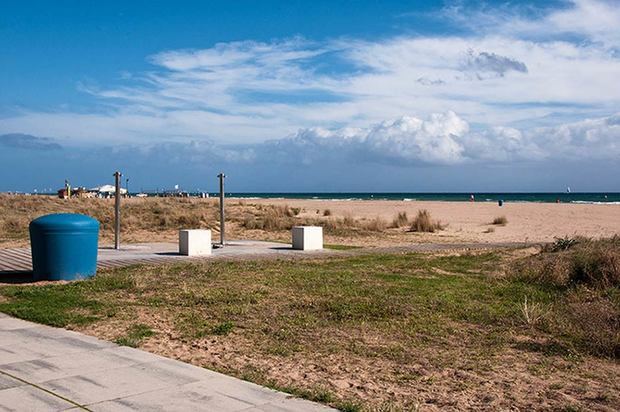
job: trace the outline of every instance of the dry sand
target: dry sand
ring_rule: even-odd
[[[423,241],[442,242],[539,242],[553,241],[555,237],[560,237],[581,235],[591,237],[609,237],[620,233],[620,205],[534,203],[506,203],[500,208],[497,203],[485,202],[400,201],[378,201],[359,200],[353,201],[325,200],[273,199],[261,199],[248,201],[252,203],[284,205],[303,208],[302,215],[317,216],[317,209],[322,216],[324,209],[329,209],[333,216],[349,216],[372,219],[379,217],[391,222],[397,212],[406,211],[410,219],[421,209],[427,209],[434,218],[447,225],[444,231],[423,235]],[[504,215],[509,222],[504,226],[492,225],[493,218]]]

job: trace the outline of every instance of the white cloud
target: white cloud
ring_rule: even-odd
[[[181,142],[208,140],[222,144],[255,144],[290,134],[299,129],[352,127],[363,128],[387,119],[398,119],[394,125],[378,127],[363,143],[390,158],[429,159],[440,162],[457,162],[483,152],[487,159],[515,158],[516,148],[525,145],[531,153],[538,153],[538,142],[524,130],[515,133],[514,125],[534,124],[537,119],[559,117],[581,119],[615,113],[620,105],[620,89],[616,86],[620,65],[617,51],[620,47],[620,8],[606,1],[578,0],[559,10],[533,13],[515,9],[470,10],[461,8],[444,9],[444,17],[476,28],[476,34],[443,36],[435,35],[403,36],[377,41],[335,39],[319,43],[298,38],[268,43],[251,41],[222,43],[206,49],[164,51],[149,58],[155,67],[151,73],[124,75],[123,86],[107,85],[87,89],[98,102],[106,102],[110,110],[95,113],[55,112],[25,112],[0,120],[0,133],[18,132],[59,137],[85,144]],[[484,131],[475,135],[460,129],[451,111]],[[444,135],[426,128],[445,126]],[[558,132],[556,139],[564,142],[565,136]],[[450,120],[434,120],[434,116],[444,116]],[[467,135],[475,144],[461,141]],[[417,118],[401,117],[413,113]]]
[[[328,160],[340,162],[344,164],[362,161],[404,165],[437,164],[445,165],[480,162],[487,163],[551,160],[609,160],[620,159],[620,114],[602,118],[585,120],[553,127],[539,128],[523,131],[514,128],[496,127],[480,131],[472,130],[468,122],[452,112],[431,115],[426,119],[407,116],[384,122],[365,128],[350,128],[334,129],[316,128],[302,129],[287,138],[268,142],[255,146],[256,156],[252,160],[264,160],[270,162],[301,162],[305,164],[321,164]]]

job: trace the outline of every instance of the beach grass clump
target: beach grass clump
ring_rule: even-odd
[[[332,213],[330,209],[325,209],[323,212],[323,216],[327,217],[332,215]]]
[[[255,229],[267,231],[275,231],[290,230],[295,224],[295,211],[287,205],[283,206],[276,206],[270,205],[257,209],[256,215],[246,214],[240,224],[246,229]]]
[[[380,232],[381,232],[387,229],[388,225],[388,223],[383,219],[379,217],[374,217],[376,218],[372,219],[358,223],[358,224],[362,226],[362,228],[369,231]]]
[[[542,329],[564,337],[564,343],[592,354],[607,357],[620,358],[620,236],[606,239],[563,238],[543,248],[540,253],[514,262],[509,273],[511,279],[548,288],[550,290],[562,290],[563,296],[548,313],[542,325]]]
[[[397,214],[392,221],[391,225],[390,227],[394,228],[398,228],[408,226],[409,224],[409,219],[406,212],[402,211],[403,212],[398,212]]]
[[[612,287],[620,287],[620,235],[610,238],[597,240],[582,238],[577,238],[570,240],[562,239],[549,246],[545,247],[539,254],[516,262],[513,268],[512,276],[524,281],[564,288],[580,285],[602,289]]]
[[[493,219],[492,224],[494,225],[505,226],[508,222],[508,218],[507,220],[506,216],[498,216]]]
[[[443,229],[444,227],[440,222],[432,219],[430,213],[427,209],[419,210],[417,216],[413,220],[410,227],[410,231],[415,232],[426,232],[431,233]]]

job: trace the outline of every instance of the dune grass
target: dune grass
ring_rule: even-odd
[[[498,398],[511,399],[515,392],[514,380],[522,381],[522,368],[510,362],[536,363],[536,372],[554,376],[570,388],[570,380],[582,373],[579,365],[592,354],[602,359],[619,355],[590,346],[573,323],[566,323],[571,316],[584,316],[593,289],[588,285],[567,288],[514,273],[510,257],[501,253],[453,255],[377,254],[297,261],[216,261],[118,269],[102,272],[90,280],[61,284],[0,286],[0,311],[36,322],[88,331],[121,343],[158,350],[158,340],[165,338],[171,347],[166,354],[302,396],[349,410],[404,410],[424,404],[446,405],[469,396],[484,398],[490,378]],[[618,287],[598,285],[602,308],[620,307]],[[462,382],[460,375],[445,375],[446,370],[467,371],[467,382],[479,382],[467,392],[455,391]],[[620,406],[611,388],[601,404]],[[473,407],[498,408],[500,404],[477,400]],[[549,399],[553,408],[563,409],[562,395]],[[512,401],[523,410],[532,406],[526,400]],[[567,361],[572,365],[565,375],[557,365]],[[590,376],[601,387],[607,387],[601,370],[601,379]],[[506,277],[496,271],[502,267],[510,267]],[[607,331],[613,334],[613,324],[604,324]],[[510,361],[502,355],[511,352]],[[594,405],[583,399],[581,405]]]
[[[511,277],[520,281],[563,290],[570,297],[563,301],[563,307],[550,314],[540,314],[545,327],[554,333],[562,334],[574,345],[587,348],[590,353],[611,357],[620,358],[620,237],[596,240],[581,238],[569,238],[557,239],[555,243],[545,246],[540,253],[532,257],[515,262],[510,273]]]
[[[402,211],[404,212],[398,212],[396,216],[394,218],[391,224],[391,227],[394,228],[406,227],[410,224],[409,219],[406,212]]]
[[[330,210],[326,209],[322,215],[308,214],[298,207],[254,204],[242,200],[236,201],[230,200],[227,204],[227,232],[229,237],[238,238],[271,239],[276,232],[282,239],[289,236],[291,227],[295,225],[315,225],[322,226],[326,235],[330,235],[349,238],[373,236],[386,230],[389,224],[381,218],[367,219],[357,219],[349,215],[341,216],[333,216]],[[122,200],[122,214],[121,237],[124,242],[166,241],[175,240],[179,229],[190,228],[210,229],[219,233],[219,208],[217,199],[179,198],[132,198]],[[28,196],[0,194],[0,245],[27,245],[28,237],[28,225],[34,218],[51,213],[80,213],[89,215],[97,219],[101,224],[100,241],[104,243],[113,241],[114,209],[114,199],[76,199],[64,200],[49,196]]]
[[[431,233],[443,229],[444,227],[441,222],[433,220],[428,210],[424,209],[423,210],[419,210],[417,215],[413,220],[410,227],[410,231],[415,232],[427,232]]]

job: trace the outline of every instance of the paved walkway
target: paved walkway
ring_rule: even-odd
[[[480,243],[439,243],[415,244],[400,246],[354,249],[346,251],[337,251],[328,249],[317,251],[303,251],[295,250],[289,245],[282,243],[252,240],[231,241],[223,248],[213,248],[213,255],[198,257],[179,256],[177,243],[144,243],[123,245],[119,251],[109,247],[99,248],[97,267],[102,269],[140,264],[156,264],[184,260],[230,258],[240,259],[245,258],[278,257],[287,257],[294,258],[332,255],[365,254],[371,251],[378,253],[433,252],[489,250],[530,246],[533,244],[516,242]],[[31,254],[30,248],[0,248],[0,281],[28,281],[32,271]]]
[[[62,411],[66,410],[117,411],[272,411],[276,412],[295,411],[332,411],[333,409],[244,381],[208,370],[128,347],[124,347],[74,332],[40,325],[10,317],[0,313],[0,410],[15,411]]]
[[[122,245],[121,250],[116,250],[110,247],[99,248],[97,267],[100,269],[138,264],[154,264],[180,260],[225,258],[251,256],[292,256],[330,253],[330,250],[317,251],[313,252],[294,250],[288,244],[262,241],[241,240],[237,241],[231,241],[223,248],[213,248],[213,255],[200,257],[189,257],[178,254],[178,245],[174,243],[146,243]],[[0,274],[7,275],[32,271],[31,254],[30,248],[6,248],[0,250]]]

